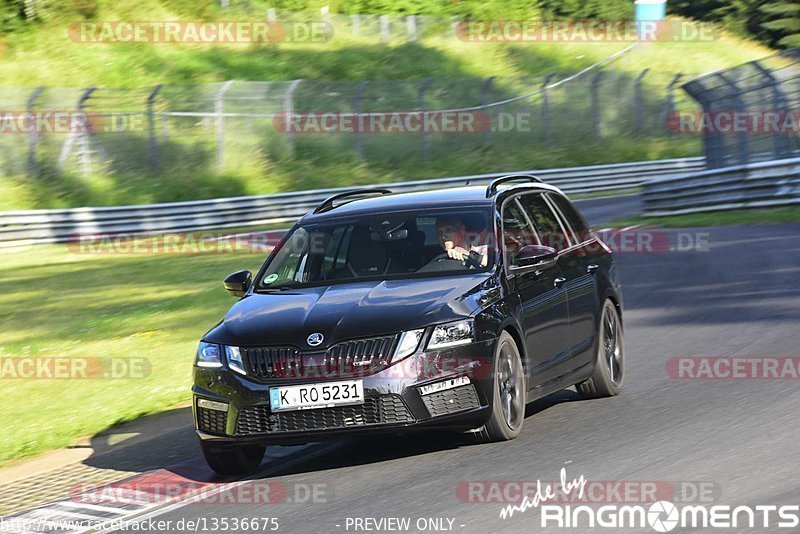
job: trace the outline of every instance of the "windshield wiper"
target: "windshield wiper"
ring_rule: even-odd
[[[255,291],[259,293],[264,292],[279,291],[292,289],[296,289],[302,287],[300,284],[283,284],[285,285],[274,286],[270,286],[256,289],[258,290]]]

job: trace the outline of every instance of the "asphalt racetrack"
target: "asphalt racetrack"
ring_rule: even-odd
[[[800,342],[800,224],[674,230],[642,229],[628,231],[649,235],[642,250],[609,234],[622,272],[627,373],[625,388],[617,398],[583,401],[572,388],[530,404],[521,436],[510,442],[476,445],[465,436],[430,434],[331,443],[311,446],[283,459],[266,459],[259,474],[244,482],[236,482],[213,502],[176,504],[148,512],[139,528],[145,531],[265,532],[308,533],[355,532],[671,532],[719,530],[677,526],[667,513],[647,516],[648,524],[634,528],[589,526],[585,514],[577,526],[561,525],[551,515],[543,529],[540,505],[501,516],[508,503],[520,503],[519,487],[534,488],[536,481],[558,481],[563,467],[566,480],[585,478],[584,496],[562,506],[642,504],[647,510],[654,501],[671,501],[677,506],[800,505],[798,477],[800,382],[796,373]],[[638,208],[636,196],[579,202],[595,228],[603,228],[610,219],[628,216]],[[169,438],[185,460],[205,469],[188,423]],[[799,532],[800,528],[779,528],[774,512],[766,529],[758,515],[757,528],[726,528],[727,532]],[[267,503],[242,490],[246,487],[269,488],[275,497]],[[233,518],[257,520],[257,528],[234,528]],[[137,453],[145,457],[153,452],[144,446],[127,451],[126,463]],[[741,357],[734,369],[729,358],[720,364],[716,358]],[[576,499],[577,489],[563,498]]]

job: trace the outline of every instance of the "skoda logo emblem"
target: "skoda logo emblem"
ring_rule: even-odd
[[[319,345],[323,342],[324,338],[323,334],[319,333],[312,333],[307,337],[307,341],[308,345],[314,347]]]

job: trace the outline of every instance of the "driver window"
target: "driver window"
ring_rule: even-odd
[[[540,193],[523,194],[520,199],[521,205],[525,208],[525,212],[529,215],[533,224],[542,237],[544,246],[550,246],[559,252],[571,246],[569,238],[559,222],[555,214]]]
[[[506,263],[510,268],[518,265],[516,257],[520,249],[524,246],[534,244],[540,244],[540,239],[530,224],[526,215],[519,203],[517,197],[505,203],[502,210],[502,229],[504,257]]]

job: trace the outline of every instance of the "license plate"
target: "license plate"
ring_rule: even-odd
[[[364,400],[363,382],[359,380],[349,381],[333,382],[321,384],[297,385],[269,388],[271,411],[285,411],[311,409],[345,405],[362,404]]]

